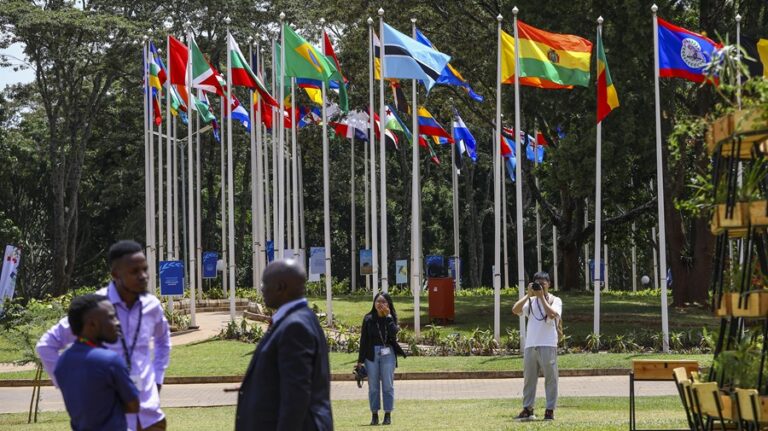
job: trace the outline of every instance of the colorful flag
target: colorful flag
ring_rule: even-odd
[[[545,151],[545,147],[537,145],[534,145],[534,139],[528,134],[526,141],[527,141],[526,150],[526,156],[528,160],[538,163],[543,163],[544,159]]]
[[[231,111],[232,119],[241,123],[249,133],[250,131],[250,119],[249,114],[240,103],[238,99],[233,94],[230,105],[230,111],[224,113],[226,117]]]
[[[536,137],[536,141],[537,145],[542,146],[549,146],[549,143],[541,131],[537,131]]]
[[[325,31],[323,31],[324,41],[324,53],[328,56],[333,59],[336,69],[342,78],[344,84],[346,85],[349,81],[344,76],[341,69],[339,61],[332,44],[328,35]]]
[[[181,42],[172,36],[168,36],[168,41],[169,57],[171,73],[170,80],[172,84],[179,85],[186,85],[188,57],[189,53],[187,47]]]
[[[471,98],[479,102],[484,101],[483,97],[475,93],[469,84],[457,70],[449,63],[447,63],[441,74],[436,80],[436,84],[450,85],[462,87],[468,94]],[[420,30],[416,29],[416,40],[425,45],[431,48],[436,49],[431,42]]]
[[[520,84],[534,87],[550,89],[571,89],[574,85],[589,86],[591,52],[593,43],[578,36],[552,33],[538,29],[518,20],[518,33],[520,50],[519,57],[520,69]],[[513,84],[515,72],[514,37],[502,31],[501,38],[502,48],[502,84]]]
[[[389,129],[385,128],[385,141],[390,143],[392,145],[397,149],[399,149],[399,141],[396,135]],[[374,130],[376,138],[380,140],[380,134],[381,124],[379,115],[375,112],[373,112],[374,122]]]
[[[383,36],[385,61],[383,75],[386,78],[417,79],[422,81],[428,92],[436,82],[451,57],[435,50],[418,42],[384,23],[384,32]]]
[[[706,37],[670,23],[658,17],[659,76],[666,78],[676,77],[699,83],[709,80],[704,71],[705,66],[709,63],[716,51],[723,46]]]
[[[230,57],[231,69],[231,81],[233,86],[245,86],[256,90],[261,98],[263,98],[267,105],[276,106],[280,105],[269,93],[261,79],[252,71],[241,51],[237,43],[229,32],[227,34],[228,49]]]
[[[448,138],[449,142],[453,142],[453,139],[434,118],[424,106],[420,106],[418,110],[418,117],[419,133],[424,135]]]
[[[411,114],[411,110],[406,97],[401,87],[399,80],[390,80],[389,83],[393,93],[394,106],[398,111],[402,113]]]
[[[617,93],[610,74],[604,51],[601,34],[598,32],[597,43],[597,53],[598,57],[597,68],[597,123],[600,123],[612,110],[617,108],[619,104]]]
[[[307,95],[312,102],[319,105],[322,105],[322,81],[313,79],[301,78],[296,78],[296,83],[298,87],[304,89]]]
[[[511,182],[515,183],[516,171],[516,157],[512,156],[505,158],[506,170]]]
[[[283,27],[285,43],[285,75],[292,77],[313,79],[323,81],[330,87],[330,82],[333,80],[343,82],[344,78],[337,69],[333,62],[325,55],[292,30],[286,23]],[[346,112],[348,104],[346,89],[344,85],[339,85],[339,100],[342,110]]]
[[[768,77],[768,48],[768,39],[756,39],[742,35],[741,38],[741,44],[747,54],[752,60],[742,57],[742,60],[747,67],[751,77]]]
[[[502,133],[500,143],[500,152],[502,157],[515,157],[515,146],[514,129],[502,127]]]
[[[473,162],[477,162],[476,143],[475,139],[461,118],[457,110],[453,109],[454,114],[453,127],[453,137],[454,141],[457,145],[457,155],[467,154]]]
[[[202,54],[193,37],[190,44],[192,60],[192,87],[216,94],[220,96],[224,96],[224,91],[217,78],[217,73]]]

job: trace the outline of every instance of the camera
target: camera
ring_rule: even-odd
[[[542,290],[542,285],[537,282],[533,282],[531,288],[534,291],[538,291]]]

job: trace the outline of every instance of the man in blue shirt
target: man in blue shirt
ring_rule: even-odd
[[[73,298],[68,311],[69,326],[77,339],[59,358],[54,374],[62,393],[73,430],[127,430],[125,414],[139,412],[139,396],[137,388],[131,379],[124,361],[119,355],[103,347],[102,343],[114,343],[118,340],[119,324],[113,305],[106,296],[91,294]]]

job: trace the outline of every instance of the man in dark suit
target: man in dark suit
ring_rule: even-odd
[[[315,314],[308,307],[305,292],[306,272],[300,264],[293,260],[280,260],[270,263],[264,270],[261,289],[265,305],[275,311],[270,328],[259,343],[245,375],[239,391],[236,418],[236,431],[281,430],[287,431],[310,430],[324,431],[333,429],[333,423],[330,399],[330,372],[328,350],[324,333]]]

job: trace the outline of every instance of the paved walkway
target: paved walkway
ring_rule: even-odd
[[[473,380],[463,380],[395,381],[396,399],[403,400],[480,399],[521,399],[522,393],[523,379],[477,379]],[[236,405],[236,384],[187,384],[185,385],[165,385],[162,390],[161,402],[164,407],[188,407]],[[590,397],[595,396],[628,397],[628,376],[601,376],[599,377],[564,377],[560,379],[559,394],[563,397]],[[32,389],[28,387],[22,388],[0,388],[0,413],[24,412],[28,411]],[[354,382],[333,382],[331,390],[332,400],[367,400],[367,386],[358,389]],[[673,382],[639,382],[636,386],[636,392],[638,396],[678,395],[673,383]],[[40,411],[64,411],[64,405],[58,390],[52,387],[43,387],[41,392]],[[544,397],[543,379],[539,379],[538,396]]]

